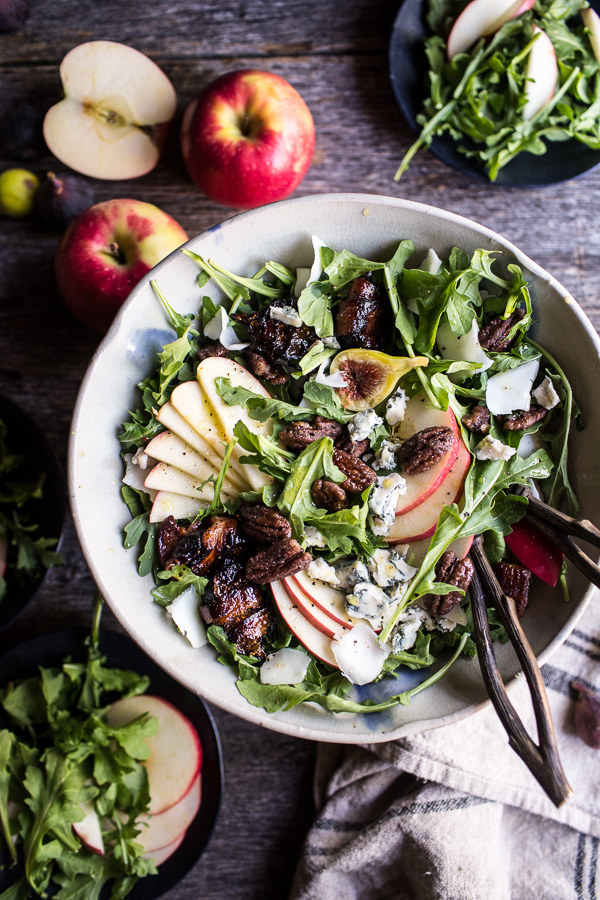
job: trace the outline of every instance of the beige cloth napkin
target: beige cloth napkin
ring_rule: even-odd
[[[557,810],[524,764],[508,745],[506,734],[490,705],[461,722],[400,741],[359,746],[319,745],[315,778],[317,817],[308,835],[291,892],[293,900],[529,900],[594,900],[600,892],[598,849],[600,838],[600,752],[587,747],[575,733],[573,716],[575,694],[569,685],[574,678],[600,692],[600,597],[596,594],[578,626],[542,670],[557,734],[560,757],[574,796]],[[531,736],[537,733],[524,680],[510,696]]]

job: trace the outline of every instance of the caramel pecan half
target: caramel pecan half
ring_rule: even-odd
[[[258,584],[264,584],[284,578],[308,567],[312,559],[311,554],[303,551],[299,543],[291,538],[285,538],[275,542],[249,559],[246,565],[245,575],[249,581]]]
[[[270,364],[263,356],[249,347],[245,354],[250,368],[252,372],[256,377],[274,385],[281,385],[286,383],[289,379],[287,374],[283,371]]]
[[[462,417],[461,421],[469,431],[479,434],[484,435],[488,434],[490,429],[490,412],[486,406],[476,405],[469,413]]]
[[[342,450],[333,450],[333,462],[343,473],[346,477],[345,481],[341,485],[345,491],[352,493],[360,493],[376,481],[377,475],[373,469],[359,459]]]
[[[513,413],[505,417],[497,417],[503,429],[507,431],[523,431],[533,425],[542,420],[547,414],[548,410],[540,406],[533,405],[529,410],[524,410]]]
[[[518,617],[522,617],[528,604],[529,596],[529,589],[531,578],[531,571],[525,567],[515,563],[501,561],[495,565],[495,572],[503,592],[514,600]]]
[[[510,340],[508,336],[512,328],[524,317],[525,313],[524,309],[517,309],[504,320],[499,316],[495,317],[479,331],[478,340],[480,345],[486,350],[494,352],[504,351],[510,348],[514,341],[517,335]]]
[[[196,358],[201,361],[210,357],[225,357],[228,355],[228,351],[221,343],[214,341],[210,341],[196,351]]]
[[[329,437],[334,441],[339,438],[342,432],[342,426],[337,422],[317,416],[313,423],[302,421],[293,422],[280,432],[279,437],[283,444],[293,450],[303,450],[311,443],[324,437]]]
[[[405,474],[412,475],[427,471],[443,458],[449,451],[454,441],[454,435],[451,428],[443,426],[434,426],[422,430],[413,435],[402,444],[396,454],[397,462]]]
[[[345,428],[340,438],[336,443],[336,448],[343,451],[356,458],[362,457],[370,448],[370,441],[368,438],[356,441],[352,441]]]
[[[474,572],[474,566],[469,556],[459,559],[453,551],[446,551],[440,558],[435,568],[436,580],[459,588],[466,591],[470,585]],[[462,595],[456,591],[441,595],[430,594],[422,598],[423,605],[433,617],[446,615],[461,601]]]
[[[349,504],[346,492],[342,486],[327,479],[318,479],[311,485],[311,497],[313,502],[317,507],[325,509],[331,512],[336,512],[342,509],[348,508]]]
[[[242,506],[238,512],[240,527],[245,536],[260,543],[267,543],[291,536],[291,525],[287,519],[274,509],[259,504]]]

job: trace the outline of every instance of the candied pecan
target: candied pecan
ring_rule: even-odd
[[[266,654],[263,643],[269,632],[274,626],[274,618],[272,612],[265,606],[245,618],[230,630],[226,631],[228,639],[234,643],[238,652],[261,660],[265,658]]]
[[[436,580],[459,588],[466,591],[470,584],[474,573],[474,565],[468,556],[459,559],[453,551],[446,551],[440,558],[435,568]],[[423,605],[433,617],[446,615],[461,601],[462,595],[456,591],[441,595],[429,594],[422,598]]]
[[[342,427],[339,423],[316,416],[315,422],[311,424],[305,421],[298,421],[290,424],[280,432],[279,438],[285,446],[295,450],[303,450],[311,443],[324,437],[331,437],[333,441],[342,433]]]
[[[262,505],[256,504],[242,506],[238,512],[241,530],[249,538],[258,542],[267,543],[291,536],[291,525],[287,519],[274,509]]]
[[[508,336],[511,330],[525,315],[525,310],[518,308],[504,320],[499,316],[494,317],[489,323],[480,329],[478,337],[479,344],[486,350],[494,352],[504,351],[510,348],[513,343],[515,338],[509,338]]]
[[[278,580],[307,568],[312,559],[311,554],[303,551],[299,543],[291,538],[285,538],[275,542],[249,559],[246,565],[245,575],[248,580],[257,584],[263,584]]]
[[[396,459],[405,474],[411,475],[421,473],[431,468],[443,458],[450,450],[454,441],[454,435],[450,427],[440,426],[434,426],[417,432],[404,442],[396,453]]]
[[[335,465],[346,477],[345,481],[341,485],[345,491],[352,493],[360,493],[376,481],[377,475],[373,469],[361,460],[342,450],[334,449],[332,458]]]
[[[495,565],[495,572],[503,592],[514,600],[518,617],[522,617],[526,609],[529,598],[529,589],[531,578],[531,571],[525,567],[515,563],[501,561]]]
[[[344,428],[339,438],[335,442],[336,448],[345,452],[355,457],[361,457],[370,449],[370,442],[369,438],[357,441],[352,441],[346,427]]]
[[[201,361],[210,357],[225,357],[228,355],[228,351],[221,343],[214,341],[210,341],[196,351],[196,358]]]
[[[511,414],[507,416],[497,417],[503,429],[507,431],[523,431],[533,425],[542,420],[547,414],[549,410],[540,406],[534,405],[528,410],[522,410]]]
[[[461,421],[469,431],[483,435],[489,434],[490,424],[490,412],[486,406],[476,405],[469,413],[462,417]]]
[[[346,492],[342,486],[336,483],[326,479],[319,479],[314,481],[311,487],[311,497],[313,502],[318,508],[322,508],[331,512],[335,512],[349,507],[349,503]]]
[[[343,348],[360,348],[382,350],[387,349],[392,331],[390,317],[391,308],[378,286],[367,277],[358,277],[351,282],[347,296],[340,302],[335,320],[335,333]]]
[[[256,377],[274,385],[286,384],[289,379],[288,375],[284,372],[276,368],[270,363],[259,353],[250,348],[246,352],[246,358],[252,372]]]

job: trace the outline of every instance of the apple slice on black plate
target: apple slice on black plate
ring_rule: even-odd
[[[491,182],[482,164],[476,158],[469,158],[460,153],[456,142],[447,136],[433,138],[429,150],[443,162],[466,175],[488,184],[504,187],[535,187],[554,184],[580,177],[600,166],[600,153],[575,140],[560,142],[547,142],[547,152],[542,156],[536,156],[528,152],[523,152],[501,169],[495,182]],[[390,41],[389,56],[390,78],[396,98],[406,120],[413,130],[420,131],[416,118],[421,111],[427,88],[428,69],[423,43],[428,34],[425,18],[429,0],[404,0],[394,24]],[[600,10],[600,0],[591,0],[591,7]]]
[[[141,879],[127,896],[129,900],[156,900],[172,889],[197,863],[209,841],[218,815],[223,785],[223,765],[220,741],[211,713],[203,701],[172,679],[126,636],[116,632],[102,630],[100,637],[99,647],[111,666],[131,669],[150,678],[149,694],[165,701],[187,718],[197,733],[202,749],[202,764],[200,772],[200,806],[177,847],[166,860],[158,864],[158,874]],[[0,688],[12,680],[34,674],[38,666],[58,665],[66,656],[83,660],[86,655],[85,640],[89,632],[83,628],[38,635],[12,647],[4,647],[0,641]],[[21,876],[18,866],[14,869],[0,869],[0,894]],[[0,710],[0,729],[8,726],[4,715]]]
[[[0,394],[0,419],[7,428],[6,443],[9,452],[23,457],[22,462],[8,475],[13,482],[34,483],[43,474],[42,498],[29,500],[19,510],[19,515],[30,524],[39,526],[32,536],[53,539],[57,542],[55,549],[60,550],[66,507],[66,496],[63,475],[58,462],[42,430],[15,402]],[[6,581],[6,594],[0,601],[0,629],[6,627],[25,607],[33,598],[48,574],[46,569],[30,577],[16,569],[11,563],[11,552],[0,536],[0,573]],[[3,504],[0,508],[5,515],[12,516],[11,504]]]

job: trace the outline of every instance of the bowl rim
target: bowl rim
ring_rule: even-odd
[[[68,451],[68,496],[74,523],[83,553],[95,581],[115,616],[132,639],[161,667],[188,690],[198,694],[198,689],[190,678],[174,672],[167,664],[154,659],[155,648],[130,633],[128,623],[120,609],[115,609],[107,592],[103,592],[104,578],[94,559],[83,528],[75,470],[76,437],[88,386],[94,375],[95,364],[119,333],[126,310],[135,302],[138,294],[169,265],[173,258],[180,255],[183,247],[189,247],[209,233],[226,229],[241,220],[250,221],[272,206],[291,210],[298,205],[330,203],[377,204],[433,216],[445,222],[469,228],[484,239],[499,244],[538,280],[544,282],[562,297],[591,341],[600,361],[600,338],[588,317],[572,295],[558,280],[505,237],[492,229],[457,213],[417,201],[383,195],[357,192],[328,192],[319,194],[308,194],[238,213],[200,232],[171,253],[151,270],[133,289],[92,357],[80,386],[72,417]],[[406,723],[389,731],[369,733],[368,737],[354,733],[351,726],[339,734],[320,730],[318,726],[302,726],[275,716],[241,698],[240,708],[233,710],[210,688],[200,694],[205,700],[249,722],[287,735],[325,742],[355,744],[385,742],[417,734],[459,721],[488,706],[490,699],[472,703],[448,715]],[[579,621],[596,589],[589,584],[576,607],[565,624],[537,657],[539,666],[544,665],[562,644]],[[506,684],[510,693],[519,678],[513,677]]]

